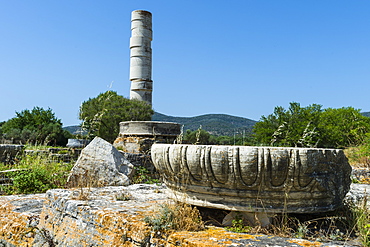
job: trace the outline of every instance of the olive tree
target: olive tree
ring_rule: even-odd
[[[90,98],[82,103],[80,107],[79,117],[82,122],[82,127],[88,131],[90,137],[98,136],[112,143],[118,135],[119,131],[119,123],[123,121],[150,121],[154,112],[149,104],[145,102],[136,100],[131,100],[119,95],[113,91],[108,91],[98,95],[96,98]]]

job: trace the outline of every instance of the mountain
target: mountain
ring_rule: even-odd
[[[196,130],[201,126],[202,129],[207,131],[213,135],[221,136],[220,135],[232,136],[236,134],[250,133],[254,125],[257,121],[241,117],[239,117],[223,114],[208,114],[199,116],[191,117],[178,117],[168,116],[157,112],[156,111],[152,117],[152,121],[173,122],[178,123],[184,126],[184,133],[188,129],[192,130],[192,131]],[[86,132],[82,131],[80,126],[69,126],[62,128],[73,134],[86,134]]]
[[[361,114],[364,116],[369,117],[370,117],[370,112],[362,112]]]
[[[76,126],[69,126],[63,127],[63,129],[68,131],[72,134],[74,135],[78,134],[85,135],[88,133],[86,131],[82,130],[80,126],[78,125],[74,125]]]
[[[205,130],[214,135],[224,135],[231,136],[237,134],[247,133],[251,132],[254,125],[257,121],[241,117],[232,116],[224,114],[208,114],[199,116],[191,117],[178,117],[168,116],[157,112],[156,111],[152,117],[152,121],[175,122],[184,125],[184,132],[188,129],[192,130],[192,131],[196,130],[201,126]]]

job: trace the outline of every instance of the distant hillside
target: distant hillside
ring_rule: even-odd
[[[364,116],[369,117],[370,117],[370,112],[362,112],[361,114]]]
[[[224,114],[209,114],[193,117],[174,117],[155,112],[152,118],[153,121],[172,122],[178,123],[184,126],[184,132],[188,129],[192,130],[192,131],[196,130],[201,126],[205,130],[212,134],[217,136],[221,135],[232,136],[235,134],[239,134],[246,133],[250,133],[256,121],[245,118],[232,116]],[[81,130],[80,126],[69,126],[62,128],[73,134],[81,134]],[[85,132],[82,134],[86,134]]]
[[[155,112],[152,118],[153,121],[174,122],[184,125],[184,132],[188,129],[192,130],[192,131],[196,130],[201,126],[205,130],[214,135],[224,135],[231,136],[235,134],[242,134],[244,130],[246,133],[251,132],[254,125],[256,121],[245,118],[232,116],[224,114],[209,114],[193,117],[174,117]]]
[[[82,130],[80,126],[78,125],[74,125],[76,126],[69,126],[63,127],[63,129],[68,131],[72,134],[74,135],[78,134],[82,134],[83,135],[87,134],[87,132]]]

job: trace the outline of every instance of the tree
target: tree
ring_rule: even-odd
[[[200,144],[204,145],[209,144],[213,144],[212,141],[213,140],[211,135],[200,127],[198,130],[192,131],[188,129],[185,134],[184,139],[187,143],[196,144]]]
[[[274,113],[266,117],[262,116],[260,121],[255,124],[253,132],[255,137],[259,143],[266,145],[295,146],[315,146],[318,140],[316,125],[317,126],[321,112],[321,105],[313,104],[306,107],[301,107],[299,103],[291,102],[288,110],[286,110],[280,106],[275,107]]]
[[[254,127],[254,136],[259,143],[270,145],[305,147],[341,148],[361,144],[365,137],[365,134],[370,131],[370,119],[361,115],[359,111],[351,107],[346,107],[338,109],[329,108],[322,110],[320,105],[313,104],[306,107],[301,107],[299,103],[292,102],[288,110],[285,110],[282,106],[275,107],[274,113],[266,117],[262,116],[260,122],[256,123]]]
[[[65,145],[70,134],[66,131],[63,130],[61,120],[57,118],[50,108],[46,110],[40,107],[35,107],[30,111],[26,109],[20,112],[16,112],[16,117],[10,119],[3,124],[1,128],[6,138],[15,141],[23,143],[35,143],[47,145]]]
[[[319,145],[322,147],[339,147],[341,148],[351,146],[356,146],[362,144],[366,137],[366,133],[370,133],[370,118],[362,115],[359,110],[357,110],[352,107],[337,108],[339,109],[328,108],[322,113],[320,117],[320,121],[318,127],[321,133]]]
[[[5,122],[6,121],[2,121],[1,123],[0,121],[0,136],[1,138],[3,134],[2,127]]]
[[[100,94],[96,97],[83,102],[80,108],[79,118],[83,121],[82,126],[84,129],[88,130],[90,136],[98,136],[112,143],[119,134],[119,123],[123,121],[150,121],[154,112],[149,104],[145,102],[136,100],[131,100],[119,95],[113,91],[109,91]]]

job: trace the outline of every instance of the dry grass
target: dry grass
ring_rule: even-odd
[[[148,216],[144,219],[146,223],[153,227],[153,230],[158,231],[180,230],[187,231],[196,231],[204,229],[204,222],[203,222],[198,209],[187,204],[178,202],[166,202],[158,207],[155,212],[153,216]]]
[[[365,155],[363,149],[362,151],[362,147],[351,147],[345,149],[344,152],[351,166],[355,168],[370,168],[370,156]]]

